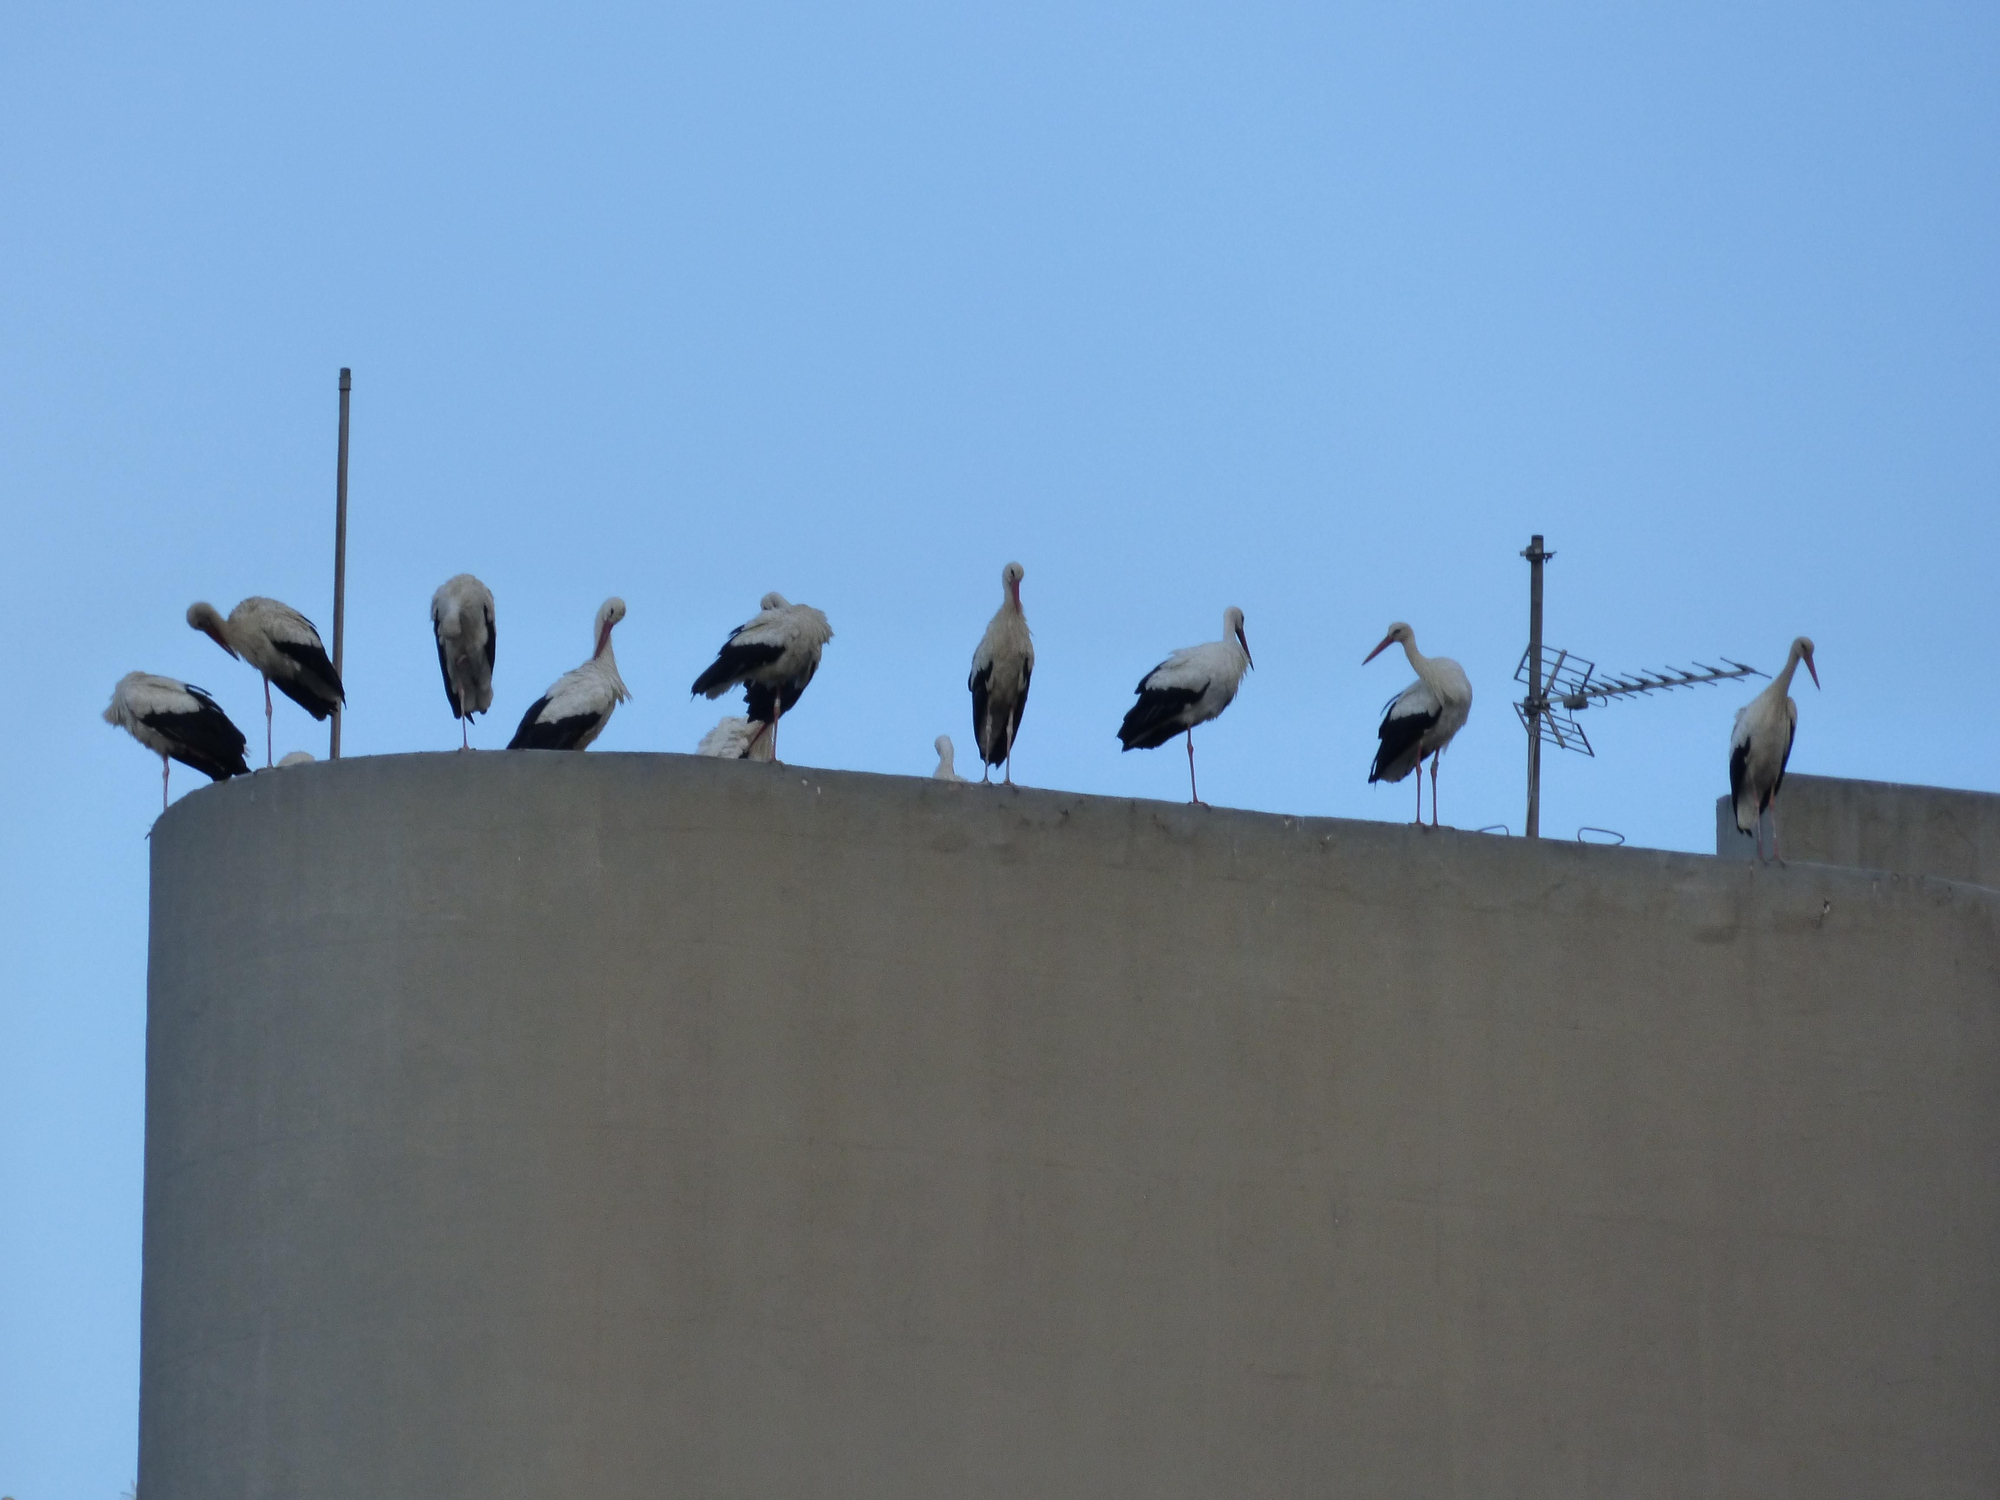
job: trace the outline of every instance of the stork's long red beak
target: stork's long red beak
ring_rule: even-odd
[[[1815,668],[1812,657],[1808,655],[1804,659],[1805,664],[1814,681],[1816,689],[1820,689],[1821,686]]]
[[[204,632],[233,659],[240,659],[239,654],[218,630],[204,627]]]
[[[1254,669],[1254,661],[1247,643],[1247,635],[1240,628],[1237,633],[1239,641],[1244,650],[1247,664]]]
[[[608,642],[612,628],[612,622],[607,622],[602,628],[592,658],[602,655]]]
[[[1363,664],[1365,665],[1394,643],[1395,637],[1393,633],[1385,637],[1364,659]]]

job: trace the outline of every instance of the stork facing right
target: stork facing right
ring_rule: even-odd
[[[1739,832],[1756,837],[1758,859],[1764,860],[1762,813],[1773,806],[1782,782],[1795,735],[1798,708],[1788,691],[1796,669],[1802,660],[1818,689],[1813,640],[1802,635],[1792,642],[1784,669],[1737,713],[1730,740],[1730,778],[1734,818]],[[1772,858],[1777,856],[1776,810],[1772,812]]]

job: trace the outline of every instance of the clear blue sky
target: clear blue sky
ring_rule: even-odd
[[[1524,632],[1527,535],[1550,538],[1549,638],[1616,669],[1732,653],[1770,669],[1796,632],[1816,637],[1824,692],[1803,684],[1796,770],[1996,789],[1996,413],[2000,413],[2000,12],[1975,4],[636,6],[536,12],[508,5],[171,8],[22,2],[9,7],[0,72],[0,470],[7,667],[0,942],[0,1490],[26,1500],[117,1495],[135,1470],[147,829],[158,808],[156,763],[97,717],[118,675],[137,666],[205,683],[260,743],[258,680],[181,623],[188,602],[272,594],[328,625],[335,371],[355,368],[348,749],[359,754],[454,747],[426,622],[430,590],[461,569],[492,584],[502,627],[491,749],[552,677],[582,659],[601,598],[628,600],[618,655],[632,690],[602,750],[687,750],[718,711],[685,690],[719,639],[773,587],[828,611],[838,635],[782,746],[800,764],[927,774],[937,732],[968,742],[965,662],[1015,557],[1041,658],[1015,770],[1029,784],[1173,799],[1185,791],[1179,750],[1120,756],[1113,732],[1140,672],[1241,605],[1258,666],[1226,718],[1197,737],[1212,802],[1347,817],[1406,818],[1409,789],[1365,786],[1377,711],[1408,671],[1360,659],[1394,618],[1467,667],[1479,698],[1443,773],[1447,821],[1521,826],[1523,739],[1508,702]],[[1604,824],[1655,846],[1706,848],[1738,686],[1591,713],[1600,758],[1551,760],[1545,830]],[[324,748],[323,734],[281,702],[277,748]]]

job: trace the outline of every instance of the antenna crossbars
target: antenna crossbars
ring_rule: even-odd
[[[1596,679],[1596,665],[1561,648],[1542,647],[1539,678],[1543,701],[1538,713],[1525,698],[1514,706],[1525,728],[1539,729],[1539,739],[1558,748],[1594,756],[1594,751],[1575,714],[1592,705],[1623,696],[1704,685],[1767,673],[1724,656],[1722,668],[1696,662],[1691,669],[1669,667],[1656,671],[1650,669]],[[1537,680],[1532,649],[1524,653],[1514,678],[1532,689]]]

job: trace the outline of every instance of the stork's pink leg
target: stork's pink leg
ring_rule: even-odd
[[[162,753],[162,760],[163,774],[162,779],[163,815],[168,808],[168,790],[170,767],[170,762],[167,755]]]
[[[1437,803],[1437,784],[1438,764],[1441,754],[1441,750],[1431,757],[1431,775],[1433,795],[1432,805],[1433,813],[1432,827],[1439,827]]]
[[[1191,729],[1188,729],[1186,737],[1190,776],[1191,802],[1196,805],[1201,805],[1196,786],[1193,745]]]
[[[1417,803],[1416,820],[1416,826],[1422,827],[1422,804],[1421,795],[1423,778],[1421,760],[1417,769],[1418,773],[1415,778]]]
[[[270,692],[270,678],[264,676],[264,693],[266,705],[267,727],[267,769],[273,766],[273,740],[272,725],[273,713]]]
[[[461,717],[462,741],[462,750],[469,750],[469,740],[468,721]]]

